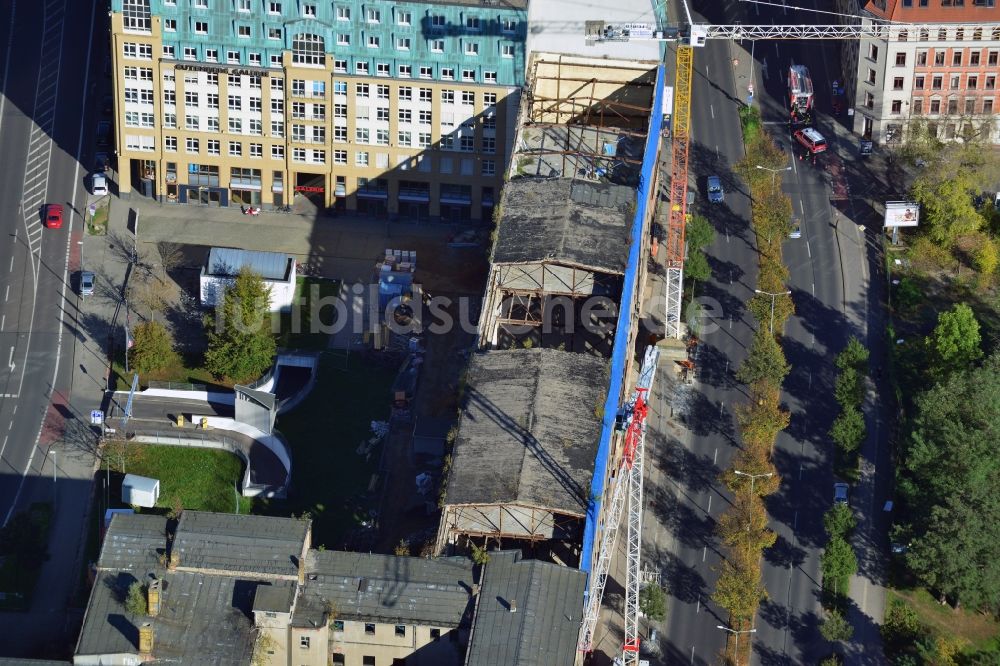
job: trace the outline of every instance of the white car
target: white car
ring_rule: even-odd
[[[104,196],[108,194],[107,176],[102,173],[94,173],[91,177],[91,190],[93,195],[100,196]]]

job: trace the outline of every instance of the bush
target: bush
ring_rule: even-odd
[[[856,528],[856,519],[853,511],[847,503],[836,503],[824,514],[823,521],[825,530],[830,538],[837,537],[844,539]]]
[[[844,616],[839,610],[833,609],[828,611],[820,627],[820,634],[828,641],[846,641],[851,639],[853,635],[853,628]]]
[[[823,554],[821,563],[824,580],[829,579],[837,580],[846,578],[857,572],[857,558],[850,544],[843,538],[838,536],[830,539]]]
[[[126,611],[134,616],[142,616],[147,614],[147,605],[146,588],[140,581],[134,581],[128,588],[124,604]]]
[[[740,381],[746,384],[750,384],[764,380],[779,386],[791,369],[777,340],[771,335],[766,327],[762,326],[755,335],[748,355],[737,371],[735,376]]]
[[[205,354],[205,367],[217,378],[227,377],[236,381],[244,381],[260,377],[272,364],[276,351],[276,341],[267,324],[270,295],[270,288],[264,282],[261,276],[247,269],[242,269],[231,285],[226,289],[222,302],[217,307],[221,316],[216,327],[216,321],[209,317],[208,348]]]
[[[847,367],[840,372],[835,381],[834,395],[836,400],[844,409],[853,408],[859,406],[863,399],[863,390],[864,386],[862,377],[854,367]]]
[[[133,333],[134,346],[127,352],[133,368],[141,374],[156,372],[174,366],[179,362],[170,333],[163,325],[155,321],[148,321],[141,323],[134,328]]]
[[[995,272],[1000,261],[1000,253],[998,253],[996,242],[989,238],[984,238],[982,243],[975,250],[973,259],[977,271],[983,276],[990,276]]]
[[[840,449],[846,453],[852,453],[858,450],[866,435],[866,428],[863,414],[855,407],[847,407],[835,420],[829,432],[831,437]]]

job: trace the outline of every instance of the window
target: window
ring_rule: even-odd
[[[902,103],[900,100],[893,100],[891,103],[891,113],[896,114],[901,113],[901,109]]]
[[[942,90],[942,76],[938,75],[934,75],[932,79],[932,90]]]
[[[460,150],[464,152],[470,152],[474,150],[474,136],[462,135],[460,141]]]
[[[921,76],[914,77],[914,88],[917,90],[923,90],[925,83],[925,77]]]
[[[405,637],[406,633],[406,629],[405,625],[395,625],[395,637]]]
[[[428,110],[419,110],[418,113],[418,120],[419,124],[423,125],[427,125],[431,124],[432,120],[432,112]]]
[[[412,70],[412,65],[400,65],[398,75],[401,78],[411,78]]]
[[[940,114],[940,100],[932,99],[930,105],[930,114]]]
[[[409,147],[412,143],[412,133],[408,131],[399,131],[397,137],[397,144],[404,147]]]
[[[370,139],[369,130],[366,128],[357,127],[356,130],[356,142],[362,144],[370,144]]]
[[[176,128],[177,124],[177,117],[175,113],[164,113],[163,124],[165,128]]]
[[[250,118],[249,123],[249,134],[256,136],[262,136],[262,121],[259,119]]]
[[[960,76],[956,74],[950,77],[950,90],[957,90],[960,85]]]
[[[356,84],[355,89],[357,97],[364,98],[369,98],[369,84]]]
[[[218,140],[206,140],[206,148],[207,154],[217,156],[221,154],[221,142]]]
[[[974,51],[970,53],[970,66],[979,66],[981,63],[981,51]]]
[[[873,85],[876,83],[877,74],[874,69],[869,68],[867,74],[866,83]]]
[[[237,25],[237,36],[240,38],[251,38],[251,27],[248,25]]]
[[[441,630],[437,628],[430,628],[430,638],[435,641],[440,640]]]
[[[379,62],[381,63],[376,63],[376,76],[381,76],[386,77],[390,76],[390,67],[388,63],[383,63]]]
[[[988,75],[985,79],[985,90],[994,90],[996,86],[996,75]]]
[[[282,7],[280,2],[271,1],[269,4],[269,14],[281,14]]]
[[[186,138],[186,153],[197,154],[199,151],[199,140],[195,138]]]
[[[983,114],[993,114],[993,108],[994,100],[992,99],[983,99]]]
[[[356,153],[356,166],[367,167],[369,164],[369,153],[360,151]],[[335,621],[334,631],[343,631],[343,621],[338,621]],[[339,629],[337,626],[337,622],[339,622]]]
[[[334,72],[345,73],[347,72],[347,61],[345,60],[336,59],[334,62]]]
[[[242,12],[251,12],[251,0],[237,0],[237,11]]]
[[[399,101],[412,101],[412,88],[407,86],[408,87],[400,87],[398,90],[398,97]]]
[[[303,148],[293,148],[292,159],[297,162],[306,162],[306,150]]]
[[[325,120],[326,114],[325,110],[327,106],[324,104],[312,104],[312,113],[311,118],[314,120]]]
[[[956,49],[953,53],[953,66],[961,66],[962,64],[963,57],[962,51]]]
[[[314,143],[326,143],[326,128],[323,126],[311,126],[312,133],[311,140]]]
[[[502,57],[507,58],[514,58],[514,46],[511,44],[501,44],[501,53]]]
[[[975,98],[965,98],[965,109],[964,113],[967,115],[972,115],[975,111]]]
[[[360,62],[356,62],[355,69],[355,73],[361,75],[367,75],[369,70],[368,69],[368,63],[363,61],[358,61]]]
[[[484,102],[484,106],[488,107],[493,106],[497,103],[497,93],[484,93],[484,97],[483,102]]]
[[[374,656],[363,656],[362,666],[375,666],[376,662]]]
[[[445,48],[445,43],[443,39],[435,39],[431,41],[431,52],[443,52]]]
[[[228,128],[230,133],[242,133],[242,119],[238,118],[229,118],[228,123]]]
[[[284,99],[279,98],[271,100],[271,113],[277,115],[283,114],[284,110]]]
[[[973,75],[969,75],[967,79],[967,88],[973,90],[977,88],[978,81],[978,77]]]
[[[380,23],[380,10],[372,8],[368,8],[366,12],[366,22],[372,24],[376,24]]]
[[[376,86],[376,98],[380,100],[388,100],[390,97],[390,90],[388,85],[380,84]]]
[[[198,106],[199,102],[199,93],[191,91],[185,91],[185,104],[188,106]]]
[[[475,105],[475,92],[471,91],[462,91],[462,105]]]
[[[367,42],[367,47],[376,49],[380,47],[380,37],[377,35],[368,35]]]
[[[231,111],[238,111],[242,110],[242,99],[237,95],[229,95],[227,102],[228,109]]]
[[[382,122],[389,122],[389,107],[376,107],[376,120]]]
[[[918,115],[922,114],[923,110],[923,99],[917,98],[912,101],[912,110],[913,114]]]
[[[424,79],[429,79],[433,77],[432,71],[433,73],[432,67],[428,66],[420,66],[419,71],[419,78]]]
[[[426,148],[430,147],[431,143],[431,133],[418,133],[418,147],[422,148]]]
[[[268,30],[268,39],[275,40],[282,40],[282,32],[281,28],[269,27]]]
[[[334,118],[347,118],[347,104],[333,104],[333,112]]]
[[[315,66],[321,66],[325,65],[325,46],[323,36],[312,34],[299,34],[294,37],[292,47],[294,63]]]
[[[164,146],[166,151],[173,152],[177,152],[177,137],[173,136],[166,136],[164,139]]]
[[[347,135],[347,126],[334,126],[333,131],[333,138],[334,142],[345,143],[348,141]]]
[[[432,28],[437,29],[441,29],[445,27],[445,17],[442,15],[431,15],[431,24]]]
[[[893,82],[893,90],[903,90],[904,84],[904,77],[894,77]]]
[[[865,108],[874,109],[874,97],[871,92],[865,92],[864,103]]]
[[[924,51],[920,51],[916,54],[917,66],[927,66],[927,56],[928,54],[926,50],[922,50]]]
[[[292,102],[292,110],[291,114],[293,119],[304,119],[306,116],[306,107],[305,103],[301,102]]]
[[[935,51],[934,65],[939,66],[944,66],[945,62],[945,53],[943,49],[939,49]]]
[[[412,122],[412,112],[410,109],[406,109],[400,108],[398,111],[398,121],[402,123],[408,123]]]
[[[906,66],[906,52],[900,52],[895,54],[895,66]]]
[[[284,90],[284,79],[271,77],[270,82],[270,89],[272,93],[282,93]]]
[[[195,47],[184,47],[183,52],[183,56],[184,60],[197,60],[197,53]]]
[[[123,0],[122,5],[123,26],[125,30],[129,30],[147,32],[151,32],[150,0]]]
[[[206,93],[206,104],[207,108],[214,109],[219,109],[219,95],[216,93]]]
[[[958,111],[958,100],[954,98],[948,99],[948,108],[947,113],[950,115],[955,115]]]
[[[208,34],[208,21],[195,21],[194,27],[195,33],[200,34]]]
[[[277,145],[272,145],[271,150],[271,158],[278,160],[284,160],[284,146],[279,144]]]
[[[218,116],[210,116],[206,118],[207,123],[206,130],[212,132],[219,132],[220,122]]]
[[[465,55],[470,56],[478,56],[479,52],[479,47],[478,43],[472,42],[466,42],[464,51]]]
[[[433,96],[432,89],[420,88],[418,92],[419,92],[419,101],[424,102],[432,102]]]
[[[227,53],[227,64],[240,64],[241,58],[239,51],[235,51],[229,50]]]
[[[497,83],[497,72],[493,71],[484,71],[483,78],[485,83],[493,83],[493,84]]]
[[[270,133],[271,137],[276,138],[284,138],[284,122],[280,121],[272,120],[271,123],[271,129]]]
[[[462,72],[462,81],[475,81],[476,77],[475,74],[475,70],[463,69]]]
[[[272,53],[269,58],[270,67],[278,68],[282,67],[282,55],[279,53]]]
[[[316,4],[304,4],[302,7],[302,16],[309,18],[316,18]]]
[[[482,137],[482,149],[485,154],[494,154],[495,152],[496,141],[495,137]]]
[[[455,70],[452,68],[441,68],[441,79],[446,80],[454,80],[455,76]]]
[[[389,145],[389,131],[386,129],[376,129],[376,145]]]
[[[401,37],[396,39],[396,50],[410,51],[410,38],[406,37]]]
[[[340,165],[347,165],[347,150],[333,150],[333,163]]]
[[[502,32],[507,33],[515,33],[517,26],[517,22],[513,19],[505,18],[501,20],[501,28]]]
[[[495,176],[496,171],[495,168],[495,160],[483,160],[481,167],[481,176]]]
[[[443,90],[441,94],[441,100],[442,104],[453,104],[455,100],[455,90]]]
[[[1000,60],[1000,52],[996,51],[989,51],[987,58],[987,64],[991,66],[996,66]]]
[[[315,163],[324,164],[326,161],[325,154],[326,156],[326,150],[312,150],[312,162]]]
[[[306,636],[300,636],[299,645],[301,649],[310,649],[310,637]]]
[[[480,19],[477,17],[466,17],[466,29],[473,31],[480,31]]]
[[[293,141],[301,142],[305,142],[306,130],[306,126],[301,124],[292,124],[292,130],[291,137]]]
[[[869,59],[877,61],[878,57],[879,50],[878,46],[872,43],[869,43],[868,54]]]
[[[338,21],[350,21],[350,7],[344,6],[337,6],[336,11],[336,17]]]

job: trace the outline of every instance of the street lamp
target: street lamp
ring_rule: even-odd
[[[778,169],[771,168],[760,165],[755,165],[755,168],[768,171],[772,173],[772,190],[777,186],[775,181],[777,173],[791,171],[793,167],[789,166],[784,168]]]
[[[738,470],[734,470],[734,475],[743,476],[749,478],[751,483],[751,496],[754,491],[754,486],[756,478],[770,478],[775,473],[771,472],[758,474],[751,474]],[[748,519],[747,528],[747,532],[750,532],[751,523]]]
[[[755,293],[770,296],[771,298],[770,321],[770,332],[773,337],[773,324],[775,303],[776,297],[780,296],[789,295],[792,293],[789,291],[774,293],[763,291],[759,289],[754,289]]]
[[[717,628],[733,634],[735,635],[735,656],[736,666],[739,666],[739,662],[738,643],[740,634],[749,633],[756,633],[757,629],[741,630],[735,630],[723,625],[717,625]]]

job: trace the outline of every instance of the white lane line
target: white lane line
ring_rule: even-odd
[[[5,291],[5,302],[9,300],[9,297],[10,285],[7,285]]]
[[[707,546],[706,546],[704,547],[703,548],[703,557],[702,561],[705,562],[707,557]]]
[[[811,248],[809,243],[807,240],[806,244],[807,252],[809,258],[811,258]]]
[[[12,272],[13,268],[14,260],[14,256],[12,255],[10,260],[9,267],[9,272]]]
[[[694,664],[695,656],[695,648],[693,645],[691,648],[690,664]]]
[[[718,449],[718,446],[715,450],[713,458],[713,465],[716,465],[717,463]]]
[[[15,346],[11,346],[9,352],[8,365],[11,370],[15,369],[15,365],[13,362],[13,355],[15,350]]]
[[[803,216],[804,216],[804,205],[801,199],[799,200],[800,206],[800,211]]]
[[[812,295],[815,296],[815,283],[812,283],[811,285]]]
[[[5,314],[1,316],[0,317],[0,331],[4,330],[5,324]]]
[[[797,510],[794,514],[793,521],[793,530],[797,529],[797,524],[798,512]]]
[[[726,240],[728,244],[730,241],[730,235],[727,228],[725,231],[726,235]]]
[[[800,462],[798,478],[800,481],[802,478],[803,470],[803,466]]]
[[[706,77],[710,78],[709,67],[710,66],[706,63],[705,67],[706,73]]]
[[[710,111],[712,119],[716,118],[715,117],[714,110],[714,106],[710,104]]]
[[[709,499],[708,504],[707,513],[711,514],[711,508],[713,496],[709,494]]]

